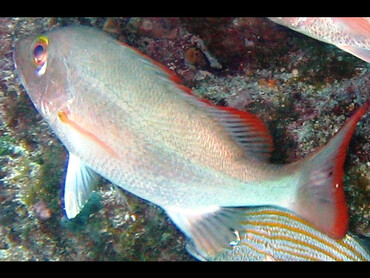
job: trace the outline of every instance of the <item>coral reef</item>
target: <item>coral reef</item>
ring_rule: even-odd
[[[66,152],[33,107],[16,76],[12,59],[13,40],[29,34],[41,33],[55,27],[73,24],[91,25],[109,32],[118,39],[132,45],[176,72],[187,86],[193,89],[194,93],[206,98],[215,103],[250,111],[260,117],[270,128],[276,147],[271,160],[275,163],[284,163],[296,160],[310,153],[327,142],[360,105],[369,100],[369,65],[362,61],[332,46],[314,40],[275,24],[263,18],[0,18],[0,70],[0,260],[194,260],[184,249],[186,239],[174,226],[162,210],[123,191],[103,180],[79,216],[72,220],[67,220],[64,214],[62,201],[66,158]],[[359,122],[347,153],[344,181],[350,216],[350,232],[370,237],[370,119],[368,115]]]

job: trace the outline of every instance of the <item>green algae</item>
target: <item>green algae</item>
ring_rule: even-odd
[[[65,157],[63,157],[64,151],[61,146],[56,147],[49,149],[47,147],[37,159],[38,162],[24,161],[24,165],[29,165],[36,164],[39,168],[37,173],[34,176],[30,175],[31,169],[24,167],[24,175],[28,174],[33,180],[25,189],[22,200],[27,206],[31,206],[40,200],[47,200],[49,208],[56,210],[61,204],[55,200],[60,199],[61,193],[63,172],[64,172]]]
[[[14,145],[16,142],[16,141],[13,136],[7,135],[2,135],[0,138],[0,156],[6,156],[12,154],[14,151]]]

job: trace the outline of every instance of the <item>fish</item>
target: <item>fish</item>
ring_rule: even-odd
[[[274,207],[255,207],[245,209],[244,219],[242,222],[242,227],[238,235],[239,241],[232,244],[222,252],[213,256],[203,255],[201,250],[198,251],[190,241],[186,247],[189,253],[199,260],[218,261],[370,261],[370,252],[364,243],[369,238],[362,238],[348,233],[341,239],[333,239],[316,229],[309,223],[300,218],[288,211]]]
[[[348,216],[343,185],[343,166],[347,146],[358,122],[366,112],[370,103],[361,106],[335,136],[322,148],[299,161],[282,165],[269,163],[273,145],[272,138],[265,124],[252,113],[214,104],[195,95],[192,90],[182,85],[179,78],[175,73],[138,50],[93,27],[81,26],[66,26],[38,35],[16,40],[13,55],[15,67],[21,82],[33,104],[68,151],[68,161],[64,189],[64,208],[67,218],[71,219],[77,216],[93,191],[101,176],[117,186],[162,208],[177,227],[201,249],[210,255],[218,253],[234,239],[244,214],[242,208],[246,206],[277,206],[290,210],[333,238],[342,238],[346,233],[348,226]]]
[[[333,45],[369,63],[370,61],[370,17],[269,17],[270,20],[276,23],[284,26],[313,38]]]

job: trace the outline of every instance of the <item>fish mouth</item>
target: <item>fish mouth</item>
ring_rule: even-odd
[[[24,45],[28,45],[28,41],[32,41],[31,40],[30,38],[23,38],[25,39],[20,39],[16,41],[13,47],[13,61],[15,69],[15,71],[21,82],[21,83],[27,92],[27,88],[28,88],[26,79],[24,75],[25,68],[21,64],[25,65],[26,63],[25,54],[28,54],[25,49]]]
[[[47,105],[46,105],[44,98],[44,92],[36,93],[30,87],[32,83],[32,76],[34,73],[34,65],[29,60],[30,56],[30,45],[32,44],[33,38],[31,37],[27,37],[18,40],[14,43],[13,48],[13,62],[16,74],[22,86],[24,91],[28,96],[31,100],[35,108],[39,111],[41,115],[45,115],[44,112],[48,112],[48,109],[45,109]]]
[[[18,65],[19,49],[19,40],[18,40],[13,47],[13,50],[12,57],[15,70],[15,71],[21,82],[24,87],[25,87],[25,81]]]

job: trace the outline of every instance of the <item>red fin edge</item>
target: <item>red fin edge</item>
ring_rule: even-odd
[[[356,127],[356,126],[359,121],[367,111],[370,105],[370,102],[367,102],[366,104],[357,110],[345,124],[342,129],[348,128],[348,130],[345,134],[345,138],[343,139],[341,144],[337,155],[335,159],[334,175],[333,180],[333,185],[337,210],[336,208],[335,222],[332,231],[329,235],[334,238],[340,238],[344,237],[348,229],[348,217],[346,201],[343,183],[344,170],[343,167],[346,156],[346,151]]]
[[[231,107],[227,107],[217,106],[217,108],[231,113],[231,114],[235,115],[243,120],[246,124],[252,124],[255,129],[259,131],[259,136],[263,136],[266,140],[267,139],[268,143],[272,148],[273,143],[273,139],[267,127],[263,121],[258,118],[258,117],[251,113],[246,111],[241,111]]]
[[[156,61],[141,51],[123,42],[119,41],[119,43],[120,43],[124,46],[131,49],[144,58],[148,60],[159,68],[165,73],[166,73],[169,79],[176,83],[182,82],[181,81],[181,80],[175,72],[169,69],[164,65],[161,63]]]
[[[305,219],[311,223],[317,228],[331,237],[337,239],[343,238],[348,230],[348,222],[349,220],[343,183],[343,178],[344,172],[343,167],[346,155],[346,151],[357,124],[358,122],[366,112],[370,105],[368,101],[365,105],[358,109],[329,142],[303,161],[301,184],[298,190],[297,200],[292,209]]]
[[[238,142],[242,145],[248,154],[255,158],[259,160],[267,160],[274,148],[273,145],[273,139],[265,123],[252,113],[245,111],[241,111],[237,109],[230,107],[216,105],[205,99],[199,97],[193,94],[192,90],[180,84],[176,84],[177,87],[187,94],[192,96],[195,99],[201,103],[205,104],[212,109],[227,112],[227,114],[232,115],[236,119],[240,119],[243,124],[248,127],[245,131],[244,135],[248,136],[249,140],[255,139],[248,143],[243,141],[243,135],[241,134],[234,133],[232,128],[230,129],[231,135]],[[222,123],[227,129],[228,124]],[[258,146],[257,147],[256,143],[263,144]],[[219,120],[222,120],[222,116],[220,116]]]

